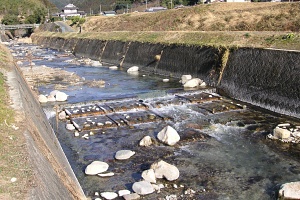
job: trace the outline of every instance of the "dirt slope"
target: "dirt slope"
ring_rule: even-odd
[[[175,9],[153,13],[132,13],[109,17],[102,16],[88,17],[83,29],[88,32],[119,31],[298,31],[300,28],[300,3],[275,3],[268,2],[264,3],[221,3],[207,4],[184,8],[182,9]]]

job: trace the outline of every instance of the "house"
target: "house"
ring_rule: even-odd
[[[167,10],[167,8],[163,7],[151,7],[147,9],[146,8],[145,12],[155,12],[160,11]]]
[[[103,15],[108,16],[115,16],[116,14],[116,12],[114,11],[105,11],[104,10]]]
[[[72,4],[69,4],[65,6],[59,14],[60,17],[64,18],[76,16],[80,16],[81,17],[86,16],[85,12],[83,11],[79,11],[78,7],[76,7],[76,6]]]

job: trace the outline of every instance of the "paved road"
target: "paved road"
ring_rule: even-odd
[[[61,21],[59,21],[54,23],[61,27],[62,32],[75,32],[73,28],[65,23]]]

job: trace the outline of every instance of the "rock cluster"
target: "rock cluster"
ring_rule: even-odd
[[[184,88],[190,88],[199,87],[197,86],[205,87],[206,85],[206,83],[202,80],[198,78],[192,78],[192,76],[190,75],[182,75],[181,78],[180,82],[182,83]]]
[[[68,97],[69,96],[65,93],[57,90],[52,91],[49,95],[45,95],[41,94],[38,96],[38,100],[40,103],[44,103],[57,101],[60,102],[67,101]]]
[[[279,140],[283,142],[289,142],[296,143],[300,143],[300,126],[294,126],[288,123],[283,123],[285,124],[278,124],[273,130],[273,134],[269,134],[267,137],[270,139],[274,139]]]

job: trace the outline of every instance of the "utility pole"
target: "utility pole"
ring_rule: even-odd
[[[146,11],[147,9],[147,0],[146,1]]]
[[[101,9],[101,3],[100,6],[100,10],[99,14],[100,16],[102,12]]]

